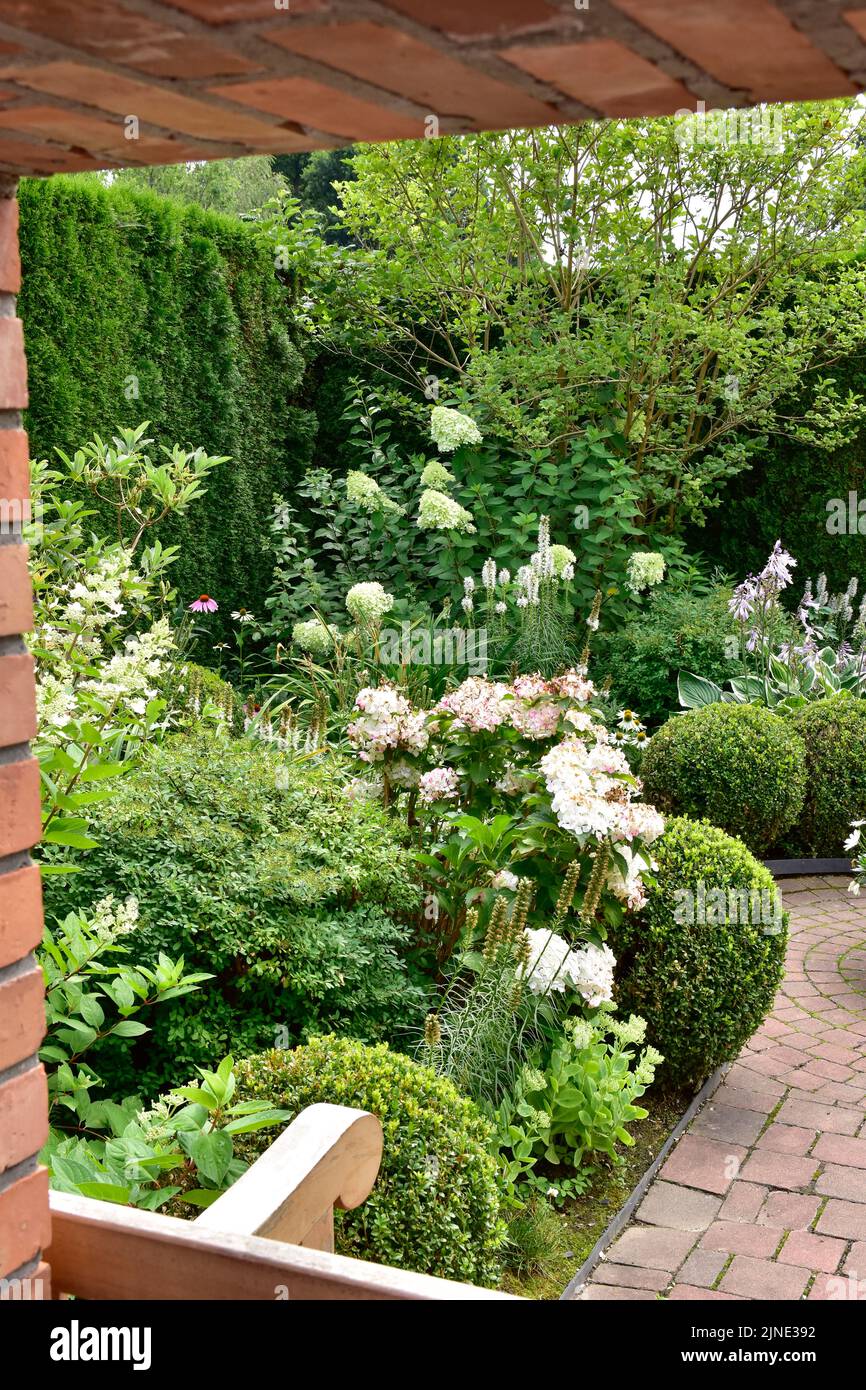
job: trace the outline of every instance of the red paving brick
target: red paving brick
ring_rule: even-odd
[[[810,1277],[807,1270],[762,1259],[737,1254],[719,1284],[720,1291],[736,1294],[752,1300],[795,1300],[801,1298]]]
[[[686,1133],[663,1167],[660,1173],[664,1179],[719,1194],[726,1193],[734,1177],[738,1175],[738,1165],[746,1156],[747,1150],[740,1145],[724,1144]]]
[[[818,1235],[803,1231],[793,1231],[777,1256],[778,1262],[805,1268],[809,1270],[830,1273],[835,1272],[846,1249],[846,1242],[841,1239]]]
[[[666,1161],[629,1227],[620,1235],[580,1296],[585,1299],[756,1300],[866,1300],[866,941],[866,905],[847,896],[845,879],[799,879],[782,886],[791,920],[787,977],[772,1011]]]

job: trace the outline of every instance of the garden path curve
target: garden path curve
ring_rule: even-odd
[[[866,902],[846,893],[849,878],[797,878],[783,882],[784,901],[791,915],[786,974],[773,1009],[673,1149],[627,1227],[614,1241],[576,1298],[580,1300],[866,1299]]]

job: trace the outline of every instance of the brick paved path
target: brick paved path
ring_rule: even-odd
[[[791,915],[787,973],[773,1010],[665,1162],[628,1228],[615,1240],[578,1298],[583,1300],[636,1299],[814,1299],[866,1297],[866,903],[848,895],[846,878],[785,880],[783,897]]]

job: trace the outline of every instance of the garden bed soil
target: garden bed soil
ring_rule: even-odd
[[[563,1250],[552,1254],[542,1269],[531,1275],[519,1276],[509,1271],[502,1280],[501,1289],[525,1298],[541,1300],[558,1300],[661,1151],[694,1099],[693,1091],[665,1090],[659,1087],[650,1089],[641,1102],[650,1112],[647,1118],[631,1128],[635,1146],[621,1150],[622,1160],[618,1166],[606,1165],[600,1168],[589,1189],[579,1197],[566,1203],[556,1215],[562,1228]]]

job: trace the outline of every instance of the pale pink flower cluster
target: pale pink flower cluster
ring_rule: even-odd
[[[629,841],[638,838],[647,844],[652,843],[663,834],[665,826],[664,818],[653,805],[639,802],[630,802],[622,808],[621,826],[624,838]]]
[[[491,682],[482,677],[468,677],[461,685],[441,699],[435,708],[435,712],[453,715],[456,725],[467,728],[472,732],[493,731],[505,721],[508,715],[506,700],[509,687],[497,682]]]
[[[553,737],[558,731],[561,710],[557,705],[549,702],[525,703],[515,702],[510,711],[510,720],[513,727],[526,738],[533,740],[539,740]]]
[[[414,711],[408,701],[391,687],[384,686],[377,688],[367,687],[358,692],[354,705],[360,716],[347,727],[347,735],[363,761],[370,762],[382,761],[386,752],[398,750],[410,753],[421,753],[427,748],[429,737],[424,712]]]
[[[456,798],[458,791],[458,775],[455,769],[447,766],[442,766],[423,773],[419,782],[419,800],[426,805],[438,801]]]

